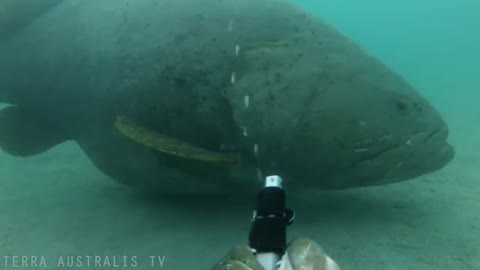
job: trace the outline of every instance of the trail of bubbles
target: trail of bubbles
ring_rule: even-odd
[[[235,32],[235,19],[238,14],[238,8],[234,1],[233,4],[233,14],[229,21],[227,25],[227,31],[233,33]],[[255,143],[253,146],[253,154],[257,161],[257,167],[256,169],[257,173],[257,177],[259,181],[263,181],[263,174],[260,168],[258,159],[259,149],[259,145]],[[236,58],[240,57],[241,51],[241,45],[238,43],[236,43],[233,50],[235,59]],[[245,95],[243,102],[245,111],[246,110],[250,109],[250,95]],[[233,86],[237,82],[236,79],[237,74],[235,69],[231,70],[230,82]],[[242,127],[242,135],[246,137],[248,136],[248,126],[246,125]]]

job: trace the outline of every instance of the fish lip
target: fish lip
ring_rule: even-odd
[[[434,171],[444,167],[448,164],[454,159],[455,155],[455,151],[452,145],[448,141],[449,133],[449,129],[446,125],[438,129],[433,131],[424,139],[425,147],[431,147],[439,149],[433,153],[434,155],[428,156],[431,160],[430,164],[437,163],[437,165],[431,165],[431,171]]]
[[[406,142],[407,144],[413,142],[417,144],[423,144],[419,148],[414,151],[410,159],[416,162],[422,162],[425,164],[430,164],[430,166],[424,166],[429,171],[434,171],[439,169],[443,167],[449,163],[454,158],[455,154],[454,148],[447,142],[449,135],[449,129],[447,125],[443,125],[438,128],[434,129],[427,132],[419,133],[412,135]],[[425,162],[425,160],[429,160],[429,162]],[[424,159],[420,161],[419,159]]]
[[[449,135],[449,128],[446,126],[442,126],[442,127],[425,131],[416,132],[407,139],[398,144],[394,145],[390,150],[396,150],[402,146],[406,145],[415,144],[422,144],[417,150],[413,152],[412,158],[415,158],[417,156],[423,156],[427,152],[431,154],[446,154],[445,150],[448,150],[448,148],[454,148],[447,142]],[[436,151],[425,151],[429,149],[435,149]]]
[[[409,154],[408,158],[403,160],[398,160],[398,163],[388,170],[379,184],[384,184],[403,181],[417,177],[440,170],[450,163],[455,158],[455,151],[452,145],[447,142],[449,134],[449,130],[447,126],[442,126],[442,127],[428,131],[424,131],[413,134],[405,143],[406,145],[409,142],[422,145]],[[405,146],[403,143],[388,150],[389,151],[402,151],[401,146]]]

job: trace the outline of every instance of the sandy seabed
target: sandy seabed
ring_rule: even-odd
[[[93,166],[74,143],[65,143],[41,155],[28,158],[15,158],[0,152],[0,269],[208,269],[234,245],[246,243],[254,195],[237,196],[238,198],[215,197],[201,198],[157,198],[136,193],[108,179]],[[456,159],[445,169],[412,181],[379,187],[337,192],[311,192],[299,194],[289,194],[288,201],[297,213],[296,223],[289,229],[289,237],[306,236],[316,240],[339,262],[343,269],[439,269],[480,270],[480,189],[478,173],[480,161],[480,131],[462,129],[463,133],[452,130],[451,140],[457,151]]]

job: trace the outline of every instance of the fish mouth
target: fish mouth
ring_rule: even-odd
[[[437,171],[443,168],[451,162],[455,156],[455,151],[452,145],[447,142],[449,131],[448,127],[445,126],[434,130],[417,132],[405,141],[392,147],[385,152],[397,157],[399,157],[396,164],[387,171],[379,184],[383,184],[397,182],[414,178],[419,176]]]
[[[450,145],[447,141],[449,133],[449,129],[446,126],[440,129],[429,133],[423,139],[424,147],[420,147],[415,153],[415,157],[419,159],[428,160],[427,164],[429,164],[429,172],[438,170],[444,167],[448,164],[454,159],[455,155],[455,151],[452,145]]]

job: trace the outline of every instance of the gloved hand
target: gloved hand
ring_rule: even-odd
[[[306,269],[311,270],[341,270],[338,266],[323,250],[317,243],[312,240],[305,238],[300,238],[293,241],[287,246],[287,250],[278,265],[277,270],[302,270]],[[253,250],[246,246],[237,246],[228,252],[213,268],[213,270],[265,270],[259,263],[256,258]]]

